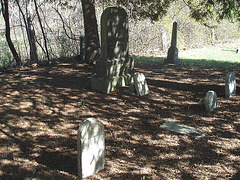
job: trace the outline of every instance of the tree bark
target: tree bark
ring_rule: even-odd
[[[5,34],[8,45],[11,51],[16,62],[16,65],[19,66],[21,65],[21,60],[13,44],[11,39],[10,28],[9,17],[8,0],[1,0],[2,12],[5,22],[5,26],[6,30]]]
[[[47,42],[44,30],[42,24],[41,19],[39,14],[37,5],[36,0],[34,0],[35,9],[36,11],[40,26],[41,30],[43,35],[45,48],[48,61],[49,63],[50,61],[50,59],[48,51]]]
[[[98,32],[96,15],[95,10],[95,1],[93,0],[82,0],[82,5],[84,20],[85,37],[86,53],[86,57],[85,59],[86,63],[91,64],[98,58],[100,53],[99,50],[100,47],[99,38]]]
[[[30,57],[32,58],[30,58],[32,63],[37,63],[38,61],[37,49],[36,44],[36,40],[35,33],[32,22],[31,17],[30,15],[27,19],[27,24],[26,29],[27,27],[27,32],[29,32],[29,36],[30,52]]]
[[[24,23],[26,30],[29,44],[30,50],[30,59],[31,63],[36,62],[38,62],[38,58],[36,44],[36,40],[34,30],[32,27],[32,21],[30,16],[28,17],[26,17],[22,10],[22,9],[18,1],[19,0],[14,1],[16,2],[20,12],[23,18]]]

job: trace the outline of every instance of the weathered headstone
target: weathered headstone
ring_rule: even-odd
[[[176,65],[181,64],[181,62],[178,58],[177,40],[177,22],[174,22],[173,25],[172,33],[171,46],[168,51],[167,57],[168,58],[164,60],[164,63],[168,64],[172,64]]]
[[[141,73],[135,73],[134,76],[134,83],[135,89],[138,95],[142,96],[147,94],[149,93],[149,89],[144,75]]]
[[[134,82],[131,82],[129,86],[129,89],[124,92],[132,93],[130,94],[134,95],[137,94]]]
[[[78,164],[78,175],[82,178],[86,177],[98,172],[103,169],[104,169],[104,162],[105,142],[104,125],[98,120],[94,118],[88,118],[81,124],[78,130],[77,146],[78,158],[77,156]]]
[[[205,98],[205,107],[207,112],[212,112],[216,107],[217,109],[217,96],[216,92],[212,91],[208,91]]]
[[[83,62],[85,61],[86,51],[86,50],[85,47],[86,49],[85,44],[85,38],[86,37],[82,36],[80,38],[80,61]]]
[[[234,73],[232,72],[228,72],[225,79],[225,96],[226,98],[230,98],[231,96],[236,95],[236,77]]]
[[[167,42],[167,35],[165,31],[163,31],[162,34],[161,38],[162,36],[162,47],[163,51],[167,51],[167,45],[168,47]]]
[[[160,128],[172,131],[180,134],[194,136],[200,137],[204,137],[205,135],[205,133],[203,131],[195,129],[195,128],[188,126],[184,125],[169,121],[166,122],[161,125],[160,124]]]
[[[92,76],[91,83],[92,89],[99,90],[105,93],[108,93],[120,87],[124,86],[129,85],[134,72],[134,60],[129,57],[128,26],[128,19],[126,11],[120,7],[107,7],[104,11],[101,17],[101,58],[96,61],[96,76]]]

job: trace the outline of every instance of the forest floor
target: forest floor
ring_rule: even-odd
[[[129,87],[124,87],[109,94],[105,94],[91,90],[91,77],[94,71],[94,67],[69,60],[65,60],[49,66],[30,67],[8,70],[0,75],[0,175],[0,179],[78,179],[77,172],[77,131],[81,123],[89,117],[95,117],[104,123],[106,140],[105,157],[105,169],[85,179],[204,179],[237,179],[240,175],[240,76],[239,70],[229,69],[220,69],[197,66],[184,65],[176,66],[164,65],[160,63],[152,63],[148,64],[136,63],[136,71],[144,73],[150,90],[150,94],[143,96],[132,95],[126,92]],[[166,121],[171,121],[190,126],[205,132],[205,138],[200,138],[178,134],[165,130],[158,127]],[[228,99],[224,97],[225,76],[228,71],[235,72],[237,79],[237,95]],[[204,98],[208,90],[214,90],[218,97],[218,107],[214,112],[206,113],[204,105]]]

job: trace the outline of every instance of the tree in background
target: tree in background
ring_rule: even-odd
[[[38,6],[36,0],[34,0],[35,9],[38,19],[41,30],[43,36],[44,42],[45,50],[47,57],[49,63],[50,61],[48,49],[46,37],[43,27],[42,23],[38,10]]]
[[[6,31],[5,29],[5,34],[8,45],[11,51],[16,62],[16,65],[19,66],[21,65],[21,60],[13,44],[11,39],[10,28],[9,15],[8,4],[8,0],[1,0],[1,5],[3,17],[4,17],[5,25]]]
[[[30,16],[28,12],[27,14],[27,3],[29,2],[24,2],[26,3],[25,5],[26,9],[26,13],[24,13],[20,5],[18,0],[15,1],[17,5],[22,16],[22,17],[26,31],[28,39],[30,52],[30,58],[31,62],[38,62],[38,58],[36,44],[36,40],[34,28],[33,29],[31,14]]]
[[[236,20],[240,21],[240,0],[228,0],[224,1],[220,0],[182,0],[190,9],[190,16],[198,21],[202,21],[203,22],[214,19],[218,21],[223,19]],[[99,38],[97,28],[97,24],[95,10],[95,4],[94,0],[82,0],[82,5],[84,17],[84,21],[86,44],[86,61],[91,64],[96,58],[99,54]],[[166,14],[169,7],[174,0],[154,0],[156,1],[148,0],[131,0],[133,1],[125,0],[120,0],[115,2],[119,5],[123,5],[129,9],[133,17],[148,18],[154,21],[158,21]],[[102,0],[99,2],[105,3],[108,1]],[[204,24],[209,26],[207,23]]]
[[[227,18],[230,20],[236,19],[240,22],[240,1],[238,0],[185,0],[181,0],[190,8],[191,12],[191,17],[199,21],[205,20],[210,18],[214,18],[218,20],[223,20],[221,19]],[[133,0],[131,1],[127,0],[120,0],[116,2],[125,6],[131,8],[131,10],[142,17],[149,17],[153,20],[159,20],[162,16],[166,14],[168,8],[172,2],[177,1],[175,0],[154,0],[156,1],[148,0]]]
[[[96,15],[95,10],[95,1],[93,0],[82,0],[82,5],[84,20],[85,37],[86,53],[86,61],[88,64],[92,64],[99,56],[99,49],[100,45],[98,32]]]
[[[219,39],[226,36],[225,30],[219,38],[217,29],[221,30],[222,26],[215,21],[223,19],[226,23],[228,18],[233,21],[240,20],[240,5],[238,0],[228,0],[224,1],[220,0],[157,0],[113,0],[109,1],[105,0],[85,0],[79,1],[75,0],[47,1],[42,1],[38,3],[34,0],[21,1],[17,0],[12,1],[0,0],[4,16],[4,20],[1,25],[6,22],[7,31],[0,29],[2,35],[6,32],[7,38],[13,41],[12,45],[18,46],[19,55],[24,60],[29,58],[28,48],[32,56],[32,52],[36,52],[39,59],[50,58],[62,58],[72,56],[78,56],[80,53],[80,37],[85,34],[85,39],[86,55],[85,62],[91,64],[99,57],[99,49],[100,45],[98,32],[97,17],[99,17],[104,7],[115,5],[124,6],[129,14],[129,21],[135,29],[132,30],[133,33],[130,40],[134,41],[133,50],[140,52],[159,48],[159,44],[152,42],[161,42],[161,32],[168,33],[168,29],[170,29],[173,19],[179,22],[179,29],[182,34],[183,41],[182,45],[187,44],[192,45],[188,42],[196,38],[196,33],[199,41],[208,43],[209,32],[212,32],[212,39]],[[141,28],[149,35],[149,40],[143,34]],[[8,12],[4,14],[5,10],[5,4],[9,6]],[[30,16],[32,25],[28,25],[27,21]],[[139,50],[140,44],[144,45],[144,50]],[[35,34],[33,39],[31,35],[32,30],[35,30]],[[10,22],[8,17],[9,13],[13,15]],[[33,42],[28,44],[25,41],[27,38]],[[151,28],[155,31],[155,35],[148,30]],[[188,18],[189,16],[201,22],[199,23],[192,19]],[[10,33],[10,28],[14,33],[11,38]],[[140,29],[134,26],[134,24],[139,24]],[[18,11],[21,13],[20,16],[14,13]],[[26,32],[22,30],[24,26],[26,28]],[[36,40],[36,49],[33,45]],[[49,55],[46,56],[47,50],[49,50]],[[196,32],[196,26],[200,30]],[[25,19],[24,25],[21,21]],[[25,54],[24,51],[23,42],[25,46]],[[146,47],[145,42],[149,43]],[[3,55],[6,51],[1,52]],[[31,57],[30,59],[38,59]],[[27,36],[24,35],[27,31]]]

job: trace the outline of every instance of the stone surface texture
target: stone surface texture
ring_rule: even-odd
[[[172,131],[180,134],[187,135],[202,137],[206,136],[204,135],[206,134],[202,131],[196,129],[192,127],[184,125],[169,121],[166,122],[161,125],[160,124],[160,128]]]
[[[92,89],[98,90],[104,93],[109,93],[114,90],[120,87],[124,86],[129,85],[134,72],[134,60],[129,57],[129,45],[128,38],[129,40],[128,25],[128,17],[126,12],[123,8],[119,7],[107,7],[104,11],[101,17],[101,58],[96,61],[96,75],[92,77],[91,81],[91,85]]]
[[[173,25],[172,34],[171,45],[168,51],[167,58],[168,59],[165,59],[164,63],[169,64],[177,65],[182,63],[181,62],[178,58],[177,40],[177,22],[174,22]]]
[[[215,109],[217,108],[217,96],[216,92],[212,91],[208,91],[205,98],[205,107],[207,112],[211,112]]]
[[[234,73],[232,72],[228,72],[225,79],[225,96],[226,98],[230,98],[232,96],[236,95],[236,77]]]
[[[147,94],[149,93],[149,89],[145,78],[144,74],[140,73],[135,73],[134,76],[134,81],[135,89],[137,93],[137,95],[138,95],[142,96]]]
[[[105,155],[104,157],[105,147],[105,142],[104,125],[98,120],[94,118],[88,118],[81,124],[78,130],[77,145],[77,149],[78,155],[77,159],[78,163],[78,175],[82,178],[87,177],[104,169],[104,163]]]

